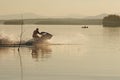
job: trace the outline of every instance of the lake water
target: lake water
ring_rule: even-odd
[[[85,29],[80,25],[24,25],[23,31],[24,31],[22,39],[24,40],[28,40],[32,38],[31,36],[34,29],[37,27],[41,30],[39,31],[45,31],[50,33],[54,35],[54,36],[49,42],[53,45],[46,45],[38,47],[21,47],[19,53],[17,47],[1,47],[0,50],[0,80],[120,80],[120,27],[115,28],[109,27],[111,28],[105,27],[100,26],[102,25],[87,25],[90,27]],[[0,25],[0,35],[13,40],[19,40],[20,32],[20,26],[12,25]]]

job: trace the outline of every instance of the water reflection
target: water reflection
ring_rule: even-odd
[[[0,59],[4,58],[8,56],[12,53],[14,53],[14,48],[4,47],[0,47]]]
[[[45,45],[41,44],[43,45],[33,45],[30,49],[30,55],[32,55],[32,57],[35,61],[39,61],[39,59],[42,60],[44,60],[50,57],[52,52],[51,46],[49,44]],[[0,57],[2,58],[3,57],[4,58],[8,56],[10,56],[11,53],[13,53],[13,55],[16,55],[17,52],[18,54],[17,47],[0,47]],[[21,48],[21,49],[25,49],[26,48]],[[27,48],[29,47],[25,47]],[[23,55],[23,54],[22,53],[22,55]]]
[[[114,28],[114,27],[107,28],[109,27],[105,27],[104,29],[103,27],[103,40],[104,38],[106,42],[107,39],[107,41],[111,41],[111,42],[120,40],[120,38],[117,36],[120,36],[120,28],[118,27]]]
[[[44,60],[44,58],[49,58],[52,51],[51,47],[49,46],[51,45],[42,45],[38,44],[40,45],[34,45],[32,48],[32,53],[31,54],[33,59],[36,59],[34,60],[39,61],[39,58],[41,58],[41,60]]]
[[[111,37],[114,36],[119,36],[120,34],[119,30],[120,32],[120,28],[118,27],[112,27],[108,28],[110,27],[105,27],[103,28],[104,36],[106,33],[106,35]]]
[[[7,52],[9,51],[9,48],[5,47],[0,47],[0,53]]]

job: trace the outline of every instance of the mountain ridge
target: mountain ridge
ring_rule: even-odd
[[[74,15],[60,16],[50,16],[52,17],[48,16],[43,16],[32,13],[24,13],[22,14],[14,14],[4,15],[0,15],[0,20],[6,20],[17,19],[21,19],[22,18],[21,15],[23,16],[23,19],[33,19],[46,18],[67,18],[71,19],[69,18],[83,19],[102,19],[106,16],[110,14],[104,13],[98,15],[92,16],[84,16],[80,15],[76,14],[78,15]]]

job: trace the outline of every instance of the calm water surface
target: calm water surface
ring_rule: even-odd
[[[36,47],[21,47],[19,53],[17,47],[13,48],[15,47],[0,48],[0,80],[120,80],[120,29],[119,27],[115,28],[105,28],[100,25],[90,25],[89,28],[85,29],[81,28],[81,25],[26,25],[22,27],[24,27],[23,40],[28,40],[32,38],[31,36],[33,31],[36,27],[39,27],[40,31],[45,31],[50,33],[54,35],[54,36],[49,42],[53,45],[47,45]],[[1,36],[5,36],[10,39],[15,40],[19,40],[20,32],[20,26],[10,25],[4,26],[6,25],[0,25],[0,34]]]

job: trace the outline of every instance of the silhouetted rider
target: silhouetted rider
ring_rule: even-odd
[[[39,28],[35,28],[37,29],[33,31],[33,33],[32,37],[35,39],[39,39],[41,37],[38,35],[41,35],[40,31],[39,33]]]

